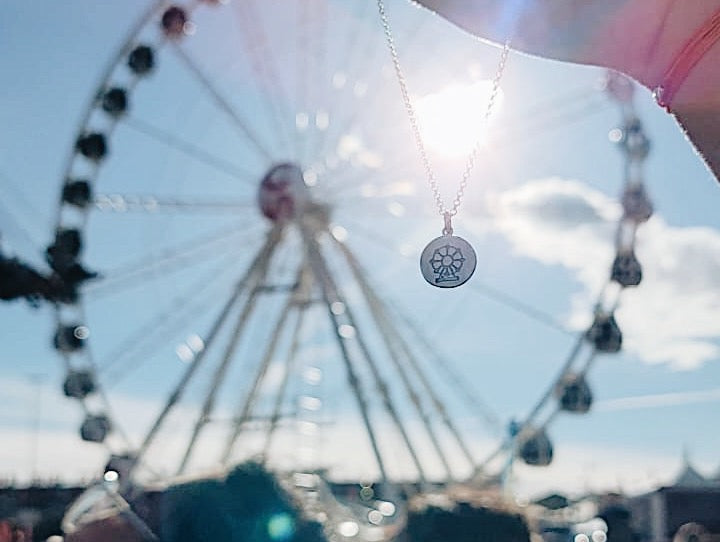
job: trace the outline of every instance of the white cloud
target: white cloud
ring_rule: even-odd
[[[628,397],[609,399],[597,402],[594,406],[595,411],[617,411],[635,409],[660,408],[670,406],[684,405],[688,404],[720,401],[720,387],[707,390],[701,390],[685,392],[677,392],[643,395]]]
[[[612,255],[612,243],[615,223],[620,214],[619,206],[603,195],[588,189],[579,183],[555,179],[550,179],[531,183],[502,193],[490,207],[497,227],[510,241],[517,254],[535,259],[547,265],[561,265],[577,273],[580,281],[595,292],[606,278]]]
[[[26,481],[34,474],[45,479],[57,478],[67,482],[90,479],[98,475],[107,458],[107,450],[102,446],[82,442],[77,432],[77,424],[81,417],[77,404],[48,389],[43,392],[42,422],[38,433],[16,425],[0,427],[0,477]],[[557,447],[554,463],[547,469],[517,465],[517,479],[514,488],[519,496],[531,498],[556,489],[578,494],[586,490],[621,489],[632,492],[643,491],[661,483],[668,483],[679,468],[679,458],[660,454],[603,445],[602,453],[588,445],[568,441]],[[307,461],[326,465],[334,478],[351,480],[376,478],[378,473],[367,438],[357,417],[343,415],[334,419],[330,425],[321,424],[318,436],[299,433],[292,423],[281,424],[272,449],[271,461],[280,468],[290,468]],[[184,405],[170,421],[171,428],[164,432],[158,446],[151,448],[149,462],[157,474],[172,475],[185,447],[190,428],[197,412]],[[133,441],[138,442],[150,419],[158,413],[161,400],[136,398],[115,394],[113,403],[121,414]],[[386,421],[376,427],[391,475],[397,478],[415,478],[416,473],[398,435]],[[211,469],[216,466],[227,435],[227,427],[212,423],[204,433],[192,461],[193,471]],[[23,403],[35,389],[34,384],[21,380],[6,380],[0,388],[0,392],[13,390],[13,400],[2,403],[4,415],[18,414],[17,422],[25,422]],[[418,446],[418,451],[429,478],[442,478],[445,474],[432,448],[416,422],[407,425],[411,438]],[[244,435],[235,456],[239,460],[259,452],[263,446],[260,430]],[[443,444],[456,475],[462,479],[469,474],[469,467],[458,450],[443,439]],[[495,448],[497,442],[470,436],[467,440],[476,458],[482,458]],[[36,459],[31,455],[35,441],[37,445]],[[229,419],[228,412],[220,412],[219,417]],[[709,398],[716,398],[716,389]]]
[[[716,340],[720,335],[720,238],[720,231],[698,227],[674,228],[657,215],[638,229],[637,255],[643,267],[643,281],[638,288],[627,289],[616,317],[623,331],[625,349],[647,363],[668,363],[675,369],[691,369],[717,357],[720,353]],[[544,178],[501,193],[490,206],[497,228],[511,243],[516,253],[550,265],[560,265],[569,270],[583,287],[583,291],[574,296],[568,321],[577,328],[588,324],[595,296],[607,278],[614,253],[615,227],[622,210],[618,202],[577,181]]]
[[[534,498],[549,492],[560,490],[576,495],[592,490],[600,491],[621,489],[630,493],[642,492],[662,484],[669,484],[680,468],[680,459],[673,456],[603,445],[602,451],[584,444],[566,442],[556,449],[554,462],[546,468],[531,467],[516,462],[512,491],[521,498]],[[32,471],[41,479],[55,479],[69,483],[96,479],[107,458],[105,447],[82,442],[74,431],[44,431],[38,434],[40,449],[34,467],[27,453],[28,431],[0,428],[0,441],[15,445],[0,447],[0,463],[6,470],[0,471],[0,479],[9,478],[22,482],[28,481]],[[271,463],[281,470],[314,465],[318,461],[328,466],[331,477],[337,480],[377,480],[378,473],[367,438],[354,423],[343,423],[326,430],[320,439],[306,437],[289,427],[280,430],[274,443]],[[200,444],[190,467],[193,475],[215,471],[224,441],[224,431],[211,425]],[[388,439],[388,433],[393,433],[389,426],[377,428],[383,436],[382,444],[389,472],[394,479],[415,479],[416,473],[398,438]],[[165,438],[160,449],[152,452],[149,459],[157,475],[172,476],[186,443],[182,432],[174,432]],[[429,446],[420,446],[419,451],[428,476],[432,479],[442,479],[444,470]],[[243,437],[242,448],[234,457],[239,461],[261,451],[263,442],[258,432]],[[463,479],[469,474],[469,467],[457,451],[445,441],[443,445],[458,478]],[[476,457],[484,457],[497,445],[490,440],[471,440],[469,444]],[[415,428],[409,430],[412,440],[422,442]]]
[[[0,426],[0,478],[26,482],[34,475],[42,479],[56,479],[70,483],[89,480],[98,476],[107,459],[107,450],[103,446],[83,442],[79,437],[76,425],[81,417],[76,404],[47,389],[43,396],[43,419],[38,432],[15,426]],[[595,448],[576,442],[565,442],[557,447],[554,462],[547,468],[534,468],[518,464],[513,489],[520,497],[531,498],[557,489],[576,494],[589,490],[614,490],[620,488],[630,492],[639,492],[670,481],[680,467],[678,457],[604,445],[601,454]],[[283,423],[278,430],[271,452],[270,462],[281,469],[324,464],[335,479],[348,480],[377,479],[378,472],[368,439],[357,418],[343,415],[329,425],[321,424],[318,436],[301,433],[292,423]],[[170,428],[162,433],[161,441],[150,449],[148,463],[155,475],[172,476],[186,446],[191,425],[195,418],[188,406],[183,406],[169,422]],[[376,426],[389,474],[394,478],[414,479],[417,474],[397,432],[385,421]],[[123,421],[133,421],[127,428],[133,441],[138,442],[150,418],[156,415],[161,405],[159,400],[134,398],[120,395],[114,397],[113,403],[122,414]],[[227,426],[211,423],[204,432],[191,462],[191,472],[207,472],[216,468],[227,437]],[[409,422],[407,428],[430,479],[442,479],[445,471],[417,422]],[[239,461],[260,452],[264,444],[261,430],[244,434],[233,457]],[[457,448],[444,436],[443,445],[456,476],[462,479],[470,474],[470,467]],[[498,446],[496,441],[466,435],[466,440],[476,459],[485,457]],[[2,389],[14,389],[18,398],[34,390],[33,384],[20,380],[3,382]],[[38,449],[34,460],[32,451],[36,442]],[[62,426],[47,421],[63,422]],[[714,389],[710,398],[717,397]]]
[[[67,427],[72,425],[76,419],[81,419],[79,409],[74,402],[63,397],[60,383],[34,382],[26,378],[3,377],[0,383],[0,423],[12,425],[28,425],[34,423],[39,416],[44,425],[61,426]]]
[[[556,448],[553,462],[547,467],[531,467],[518,462],[515,467],[515,490],[520,497],[532,498],[555,490],[559,490],[574,495],[581,495],[589,492],[620,491],[635,494],[646,492],[663,485],[670,485],[681,468],[681,462],[679,458],[652,452],[603,445],[601,449],[582,444],[564,443]]]
[[[34,477],[43,480],[55,480],[70,483],[96,478],[107,458],[107,451],[101,446],[83,442],[75,431],[41,431],[33,435],[30,431],[23,429],[1,428],[0,433],[0,440],[3,444],[0,448],[0,479],[10,479],[18,482],[25,483]],[[37,439],[37,451],[34,457],[32,438]]]

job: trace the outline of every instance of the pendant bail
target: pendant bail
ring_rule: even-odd
[[[444,227],[442,231],[443,236],[444,235],[452,235],[453,233],[452,222],[451,224],[452,217],[451,212],[447,211],[443,213],[444,219]]]

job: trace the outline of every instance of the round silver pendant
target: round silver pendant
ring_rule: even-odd
[[[453,288],[464,284],[474,273],[477,261],[476,254],[471,245],[462,238],[452,235],[444,235],[433,240],[426,246],[421,255],[420,262],[421,273],[427,282],[434,286],[442,288]]]

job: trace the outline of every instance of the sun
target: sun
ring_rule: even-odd
[[[425,95],[416,100],[415,107],[423,140],[428,149],[448,158],[466,157],[478,142],[484,142],[487,134],[487,128],[497,114],[497,109],[502,105],[502,90],[498,91],[493,113],[487,123],[484,118],[486,113],[488,100],[492,90],[492,80],[483,80],[468,84],[449,84],[437,92]]]

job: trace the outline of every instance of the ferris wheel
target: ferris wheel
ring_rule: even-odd
[[[616,135],[626,160],[623,215],[617,227],[616,254],[606,286],[597,299],[592,326],[576,334],[558,374],[549,375],[528,415],[506,428],[465,377],[461,377],[418,319],[408,317],[394,296],[412,300],[426,290],[405,257],[419,223],[433,216],[410,180],[422,177],[402,105],[386,69],[388,60],[373,2],[275,2],[200,0],[174,4],[157,0],[143,13],[101,75],[77,132],[64,173],[54,241],[46,256],[63,285],[57,298],[54,342],[66,369],[63,392],[82,406],[81,438],[107,448],[110,459],[106,468],[139,484],[254,460],[285,475],[292,490],[323,495],[326,511],[333,496],[320,488],[326,477],[358,480],[358,502],[364,502],[362,523],[351,505],[338,506],[330,530],[343,539],[359,535],[374,541],[391,537],[402,513],[373,495],[373,481],[390,488],[392,481],[411,480],[423,488],[455,482],[494,483],[506,476],[515,459],[537,466],[549,465],[554,452],[547,428],[560,412],[585,413],[593,402],[586,376],[598,354],[619,352],[623,337],[613,315],[622,290],[640,284],[642,270],[634,254],[635,229],[653,213],[641,175],[650,144],[632,107],[632,83],[615,74],[608,79],[608,93],[621,106],[623,125]],[[458,74],[466,58],[492,58],[478,42],[454,35],[439,41],[437,33],[450,32],[416,8],[408,6],[398,34],[407,48],[428,49],[424,60],[452,58],[428,76],[418,64],[409,73],[420,85]],[[572,120],[573,106],[596,100],[597,90],[558,100],[557,114],[535,129]],[[488,286],[483,293],[541,320],[543,314]],[[484,456],[475,449],[473,432],[481,425],[499,444]],[[446,329],[449,309],[422,305],[438,330]],[[471,411],[479,423],[469,429],[456,421],[458,411]],[[147,400],[162,391],[163,405]]]

